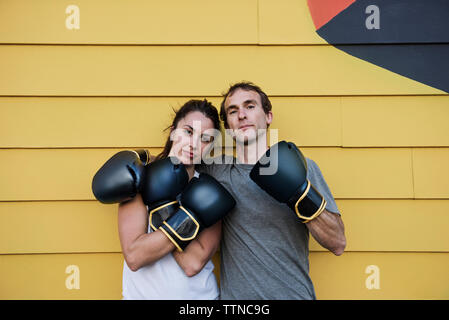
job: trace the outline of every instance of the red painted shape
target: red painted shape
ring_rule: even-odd
[[[308,4],[311,15],[317,31],[319,29],[346,8],[357,0],[308,0]]]

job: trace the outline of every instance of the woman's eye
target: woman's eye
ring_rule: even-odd
[[[185,129],[185,133],[188,135],[192,135],[193,133],[191,130],[187,129]]]

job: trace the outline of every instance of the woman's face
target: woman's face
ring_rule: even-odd
[[[215,132],[212,120],[207,117],[202,113],[198,111],[188,112],[188,114],[178,122],[177,126],[171,133],[171,138],[173,144],[169,155],[177,157],[184,165],[200,164],[203,152],[208,150],[207,148],[212,145],[214,138],[214,132]]]

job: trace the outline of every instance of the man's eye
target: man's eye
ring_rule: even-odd
[[[251,109],[255,107],[254,105],[250,105],[249,104],[248,109]]]
[[[236,110],[233,110],[229,112],[229,114],[233,114],[236,113]]]

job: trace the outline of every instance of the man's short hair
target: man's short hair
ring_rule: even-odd
[[[220,119],[224,122],[225,128],[228,128],[226,111],[225,108],[225,102],[227,98],[233,94],[236,90],[241,89],[247,91],[254,91],[258,93],[260,97],[263,109],[266,115],[270,110],[271,112],[272,107],[271,103],[267,95],[262,90],[260,87],[250,82],[242,81],[243,82],[236,83],[231,86],[226,93],[223,94],[223,99],[221,103],[220,114]]]

